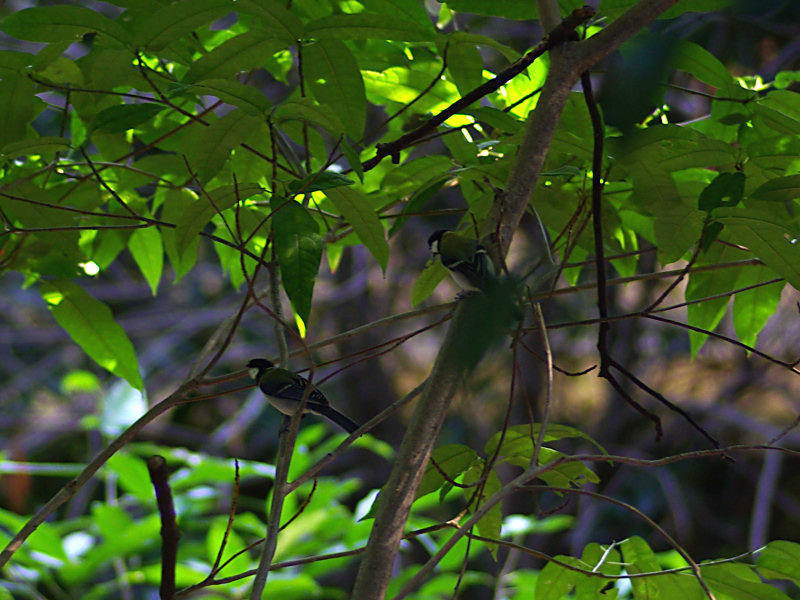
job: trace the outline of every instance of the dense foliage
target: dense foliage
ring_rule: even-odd
[[[772,528],[759,546],[685,539],[663,505],[685,501],[635,479],[668,465],[714,489],[713,478],[783,451],[794,462],[796,401],[785,400],[767,428],[735,433],[715,426],[713,408],[725,402],[707,387],[702,409],[675,401],[678,362],[657,363],[667,374],[659,381],[636,354],[699,357],[712,345],[725,378],[742,369],[780,371],[786,398],[797,392],[796,315],[789,312],[800,288],[800,73],[798,60],[770,74],[707,50],[708,33],[691,27],[704,12],[739,19],[747,10],[714,0],[608,0],[576,22],[574,47],[596,38],[638,7],[659,4],[662,20],[628,30],[621,50],[566,94],[541,167],[526,177],[534,190],[516,221],[503,212],[504,194],[524,169],[536,106],[553,64],[545,51],[515,76],[506,72],[542,39],[534,3],[509,0],[434,2],[411,0],[132,0],[3,9],[4,48],[0,53],[0,256],[5,288],[31,301],[33,291],[86,357],[47,367],[39,382],[60,387],[60,403],[92,398],[71,441],[31,453],[10,445],[0,457],[7,507],[0,510],[4,573],[0,597],[146,597],[171,578],[200,597],[236,598],[248,595],[259,560],[272,566],[265,591],[275,597],[347,597],[376,520],[381,490],[408,416],[442,341],[429,331],[452,318],[455,342],[474,351],[456,366],[440,358],[468,397],[419,471],[401,554],[387,594],[427,598],[558,598],[798,598],[800,547]],[[385,410],[354,442],[307,418],[285,432],[256,392],[239,408],[246,358],[292,354],[292,366],[317,383],[332,362],[341,367],[323,387],[338,407],[364,422]],[[424,267],[427,234],[445,226],[484,240],[500,269],[506,263],[524,316],[516,327],[473,298],[453,304],[440,261]],[[157,346],[167,324],[134,341],[118,316],[144,300],[107,290],[140,280],[171,315],[196,312],[195,329],[166,353]],[[165,457],[181,536],[168,539],[167,512],[157,509],[153,485],[168,485],[154,466],[153,455]],[[428,132],[416,129],[497,75],[497,83]],[[611,511],[596,532],[564,542],[591,505]],[[602,330],[595,350],[597,296],[604,326],[618,322],[631,342],[623,352]],[[174,439],[153,420],[163,414],[204,434]],[[33,392],[4,400],[17,415],[42,415]],[[267,523],[282,525],[274,556],[261,553]],[[642,342],[629,324],[670,326]],[[198,317],[211,287],[225,308]],[[628,490],[608,484],[619,469],[633,469]],[[796,481],[787,484],[783,508],[797,506]],[[643,435],[612,437],[615,419]],[[291,455],[286,488],[276,450]],[[581,7],[580,1],[560,0],[561,17]],[[502,227],[516,232],[506,261]],[[584,416],[571,395],[592,396]],[[599,372],[610,384],[576,385]],[[778,312],[766,347],[759,335]],[[796,517],[786,531],[800,535]],[[689,503],[689,512],[715,509]],[[248,429],[257,417],[269,426]],[[582,289],[594,295],[567,300]],[[556,2],[535,3],[543,13]]]

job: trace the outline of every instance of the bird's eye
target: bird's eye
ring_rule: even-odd
[[[248,369],[251,378],[255,380],[257,379],[259,371],[259,369],[255,368]]]

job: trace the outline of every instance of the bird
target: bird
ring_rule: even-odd
[[[290,416],[295,413],[303,397],[307,394],[307,399],[304,409],[304,414],[310,413],[325,417],[336,424],[349,433],[353,433],[359,425],[332,407],[326,397],[305,378],[291,371],[277,367],[269,360],[261,358],[254,358],[247,363],[247,369],[261,391],[272,405],[283,414]],[[311,385],[310,393],[305,391]]]
[[[494,267],[485,248],[475,240],[456,232],[441,229],[433,232],[428,239],[428,245],[433,255],[434,259],[438,256],[458,285],[466,292],[486,292],[488,288],[497,283]]]

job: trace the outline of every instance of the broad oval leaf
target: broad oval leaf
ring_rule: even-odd
[[[323,245],[318,224],[302,205],[292,200],[287,200],[278,196],[273,196],[270,205],[273,210],[272,217],[275,249],[278,259],[283,286],[298,316],[307,324],[310,311],[314,285],[321,261]]]
[[[202,132],[192,154],[189,163],[197,174],[199,181],[204,184],[220,171],[231,155],[231,151],[246,140],[259,122],[259,118],[246,114],[242,109],[236,109],[214,122]]]
[[[259,184],[248,183],[236,186],[232,185],[219,187],[205,194],[201,195],[199,199],[187,207],[176,224],[175,235],[175,243],[178,254],[181,258],[186,250],[192,247],[193,242],[215,214],[233,206],[240,200],[246,199],[265,191]]]
[[[757,200],[782,202],[789,201],[800,197],[800,175],[788,175],[790,176],[778,177],[770,180],[760,186],[748,196]]]
[[[66,138],[60,137],[42,137],[38,138],[18,141],[7,144],[0,149],[0,156],[8,159],[12,159],[21,156],[26,156],[38,154],[45,154],[69,150],[71,146]]]
[[[371,39],[405,41],[416,42],[433,40],[435,36],[432,27],[425,27],[415,22],[396,17],[389,19],[381,15],[361,13],[357,14],[344,14],[327,16],[310,22],[306,25],[305,32],[306,37],[321,39],[357,40]]]
[[[389,253],[389,248],[384,229],[368,199],[359,191],[349,187],[338,187],[332,189],[328,189],[325,193],[359,238],[378,262],[384,272],[388,263]]]
[[[266,31],[287,44],[294,44],[302,37],[303,25],[300,19],[283,5],[273,0],[238,0],[236,4],[238,11],[257,17]]]
[[[329,107],[338,115],[347,133],[354,139],[359,139],[363,134],[366,118],[366,96],[364,83],[356,59],[344,43],[337,40],[325,40],[302,47],[304,73],[314,98],[320,103]]]
[[[206,79],[223,79],[264,64],[266,58],[286,47],[283,43],[277,40],[270,38],[259,32],[248,32],[227,40],[194,62],[189,70],[183,78],[184,82],[193,83]]]
[[[305,97],[286,101],[276,108],[275,115],[279,122],[285,120],[296,119],[305,121],[319,125],[333,135],[338,136],[344,134],[345,130],[341,120],[334,109],[328,106],[315,103],[313,99]]]
[[[733,236],[735,242],[746,246],[770,268],[790,283],[796,290],[800,290],[800,244],[797,239],[797,233],[790,230],[787,222],[781,222],[776,215],[755,209],[721,208],[714,211],[713,216],[715,220],[722,223]]]
[[[110,133],[121,133],[148,121],[167,107],[158,103],[138,103],[112,106],[102,110],[95,116],[91,123],[91,130],[96,131],[102,131]]]
[[[134,38],[136,47],[151,50],[161,50],[171,43],[182,38],[201,26],[209,24],[236,9],[236,5],[230,0],[191,0],[167,5],[160,9],[150,13],[146,18],[137,21]]]
[[[0,118],[0,144],[5,145],[20,141],[26,137],[27,124],[33,119],[35,102],[34,92],[35,90],[33,82],[24,76],[11,76],[0,81]]]
[[[112,373],[126,380],[130,385],[139,390],[144,389],[135,352],[132,343],[122,328],[114,319],[111,311],[106,304],[94,298],[72,281],[60,279],[40,284],[40,292],[57,322],[84,351],[98,364]]]
[[[150,287],[153,295],[156,295],[163,268],[164,249],[161,235],[156,227],[144,227],[136,230],[129,238],[128,247],[134,259]]]
[[[116,41],[118,45],[131,46],[131,35],[118,23],[93,10],[78,6],[60,5],[58,6],[42,6],[25,9],[10,15],[0,23],[0,28],[10,36],[20,39],[38,42],[57,42],[65,40],[78,41],[85,33],[96,32]]]
[[[270,102],[263,94],[253,87],[234,81],[223,79],[208,79],[190,87],[199,93],[212,95],[227,103],[238,107],[248,114],[256,116],[264,115],[270,108]]]
[[[411,295],[411,300],[412,306],[416,306],[428,297],[438,285],[448,274],[447,269],[442,265],[440,261],[435,261],[425,268],[421,272],[414,284]]]

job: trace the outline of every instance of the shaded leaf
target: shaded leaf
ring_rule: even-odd
[[[414,284],[411,294],[411,302],[412,306],[416,306],[430,296],[430,295],[442,280],[446,278],[448,274],[447,268],[442,265],[440,261],[434,261],[421,271]]]
[[[8,144],[20,141],[26,137],[27,124],[33,119],[35,102],[34,91],[34,83],[24,76],[11,76],[0,81],[0,118],[0,145],[4,146]]]
[[[136,21],[134,37],[134,42],[137,48],[145,48],[149,50],[160,50],[189,34],[196,29],[204,25],[211,23],[236,9],[236,4],[230,0],[191,0],[191,2],[178,2],[166,5],[159,9],[151,12],[146,17]]]
[[[106,36],[123,46],[131,46],[131,37],[124,27],[96,11],[78,6],[61,5],[57,6],[40,6],[21,10],[6,17],[0,24],[0,28],[12,37],[37,42],[56,42],[64,40],[79,41],[85,33],[95,32]]]
[[[270,203],[273,213],[272,217],[275,249],[278,259],[283,286],[298,316],[307,324],[311,308],[312,295],[322,256],[323,243],[318,224],[302,205],[295,201],[273,196]]]
[[[796,289],[800,291],[800,245],[794,232],[776,215],[755,209],[721,208],[714,211],[713,217],[725,227],[733,236],[735,241],[746,246],[771,269],[784,278]]]
[[[103,109],[91,121],[91,131],[102,131],[110,133],[120,133],[137,126],[150,120],[167,107],[162,104],[156,103],[139,103],[135,104],[122,104]]]
[[[255,116],[263,116],[270,108],[270,102],[262,93],[255,88],[235,81],[223,79],[208,79],[190,87],[198,93],[212,95],[223,101],[238,107],[248,114]]]
[[[189,70],[183,78],[184,82],[193,83],[206,79],[224,79],[239,73],[262,65],[266,62],[266,58],[285,47],[283,43],[270,37],[261,32],[250,31],[229,39],[195,61]]]
[[[259,184],[247,183],[236,186],[232,185],[219,187],[203,195],[195,202],[187,207],[176,224],[175,238],[177,251],[181,257],[205,227],[211,220],[213,216],[224,210],[233,206],[240,200],[246,199],[265,191]]]
[[[408,41],[412,42],[427,41],[434,39],[434,33],[432,27],[425,27],[416,22],[397,17],[388,20],[385,16],[363,13],[349,14],[332,15],[311,21],[305,28],[305,36],[319,39],[358,40],[370,39]]]
[[[703,211],[710,211],[716,208],[729,206],[730,207],[738,205],[741,201],[744,193],[745,181],[745,175],[738,171],[730,173],[720,173],[701,193],[698,202],[698,208]]]
[[[260,19],[263,27],[272,35],[286,44],[293,44],[302,37],[303,25],[299,18],[278,2],[271,0],[237,0],[237,10],[254,16]]]
[[[366,98],[364,84],[357,62],[345,44],[337,40],[324,40],[303,47],[303,63],[304,71],[309,87],[318,103],[328,106],[336,114],[344,125],[345,130],[353,139],[359,139],[363,134],[366,116]]]
[[[0,158],[11,159],[21,156],[40,154],[48,154],[71,149],[68,139],[61,137],[43,137],[38,138],[8,143],[0,149]]]
[[[316,173],[300,180],[295,180],[289,183],[288,189],[292,194],[307,193],[339,187],[353,185],[353,181],[343,174],[332,171],[325,171],[321,173]]]
[[[316,103],[310,98],[298,98],[296,99],[287,101],[278,106],[275,110],[275,115],[279,121],[294,119],[305,121],[319,125],[335,136],[344,134],[345,128],[336,111],[329,106],[321,105]]]
[[[347,187],[339,187],[326,190],[325,195],[334,205],[339,212],[353,229],[358,237],[378,262],[384,272],[388,263],[389,253],[389,248],[383,227],[368,199],[360,191]]]
[[[252,116],[240,109],[236,109],[215,121],[200,134],[198,140],[190,155],[189,163],[196,173],[200,182],[204,184],[220,171],[231,155],[231,151],[245,141],[256,126],[261,121],[256,117]]]

